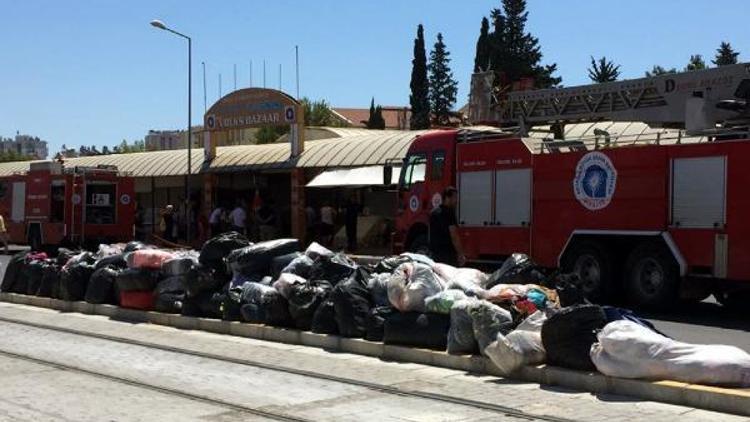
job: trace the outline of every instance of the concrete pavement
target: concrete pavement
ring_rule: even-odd
[[[218,399],[316,420],[459,420],[463,421],[480,420],[517,419],[508,415],[463,405],[383,393],[355,386],[227,362],[203,358],[15,324],[1,323],[0,328],[0,351],[30,355],[36,358],[77,366],[119,377],[125,377],[167,388],[184,390]],[[48,325],[53,325],[115,335],[122,338],[170,345],[174,347],[205,351],[234,359],[244,359],[367,381],[498,405],[524,412],[531,418],[544,415],[577,420],[685,420],[738,421],[744,418],[670,405],[635,400],[614,395],[594,395],[561,388],[546,387],[487,376],[476,376],[464,372],[408,363],[398,363],[345,353],[332,353],[320,349],[151,325],[114,321],[105,317],[72,313],[0,303],[0,316]],[[57,385],[58,380],[53,377],[47,380],[42,377],[38,383]],[[34,387],[21,385],[15,393],[23,396],[23,390]],[[97,401],[83,402],[83,406],[98,406]],[[225,420],[212,415],[203,420]],[[19,406],[14,401],[7,406]],[[126,418],[113,420],[140,420]]]

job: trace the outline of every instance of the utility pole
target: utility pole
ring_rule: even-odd
[[[204,114],[206,113],[207,109],[207,96],[206,75],[206,66],[205,62],[202,62],[203,76],[203,84],[204,110]]]
[[[299,50],[298,46],[295,46],[295,57],[296,79],[296,97],[298,101],[300,99],[299,80]]]

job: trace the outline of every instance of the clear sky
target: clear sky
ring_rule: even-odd
[[[50,151],[55,154],[61,145],[115,145],[123,139],[142,139],[148,130],[186,127],[186,42],[148,24],[154,17],[193,37],[193,123],[202,123],[203,103],[202,61],[206,61],[208,107],[218,97],[218,76],[221,72],[224,94],[234,87],[233,65],[237,64],[237,88],[249,85],[249,61],[253,60],[253,83],[262,86],[262,61],[267,60],[267,86],[278,87],[278,67],[282,65],[282,88],[294,95],[294,45],[300,45],[301,95],[343,107],[368,107],[371,96],[383,105],[408,105],[413,38],[418,23],[424,24],[429,48],[440,31],[451,53],[453,73],[460,83],[459,107],[465,103],[480,21],[501,0],[360,0],[276,1],[230,0],[213,2],[186,0],[22,0],[0,0],[0,135],[7,137],[19,132],[38,136],[50,142]],[[622,66],[622,78],[641,77],[653,64],[682,68],[692,53],[711,58],[722,39],[731,42],[741,53],[740,60],[750,61],[750,0],[609,0],[529,0],[529,30],[540,39],[545,62],[556,62],[565,86],[587,83],[586,71],[590,55],[610,57]]]

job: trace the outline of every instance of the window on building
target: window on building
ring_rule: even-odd
[[[64,221],[65,189],[64,181],[53,181],[51,188],[50,215],[50,222],[55,223],[59,223]]]

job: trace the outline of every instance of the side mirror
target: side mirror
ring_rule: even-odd
[[[392,180],[393,168],[391,165],[385,165],[383,168],[383,184],[387,186],[391,185],[392,184]]]

